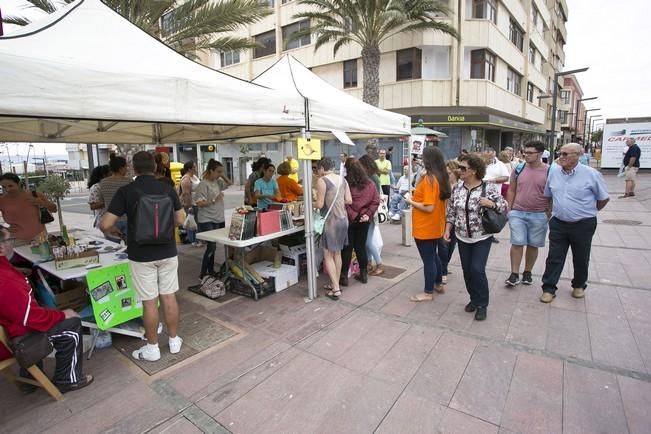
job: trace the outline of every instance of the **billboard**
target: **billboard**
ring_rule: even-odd
[[[626,139],[630,138],[634,138],[641,151],[640,168],[651,168],[651,122],[641,122],[639,123],[613,123],[604,125],[601,164],[601,168],[619,168],[622,163],[623,155],[627,151]]]

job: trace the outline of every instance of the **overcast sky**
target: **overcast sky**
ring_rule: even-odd
[[[647,28],[649,0],[620,0],[616,2],[609,0],[566,0],[569,10],[567,26],[568,40],[565,48],[566,58],[565,71],[588,66],[589,70],[577,76],[586,97],[598,96],[598,100],[585,102],[588,108],[601,108],[600,112],[592,112],[593,115],[602,114],[604,119],[611,118],[651,116],[651,75],[648,71],[651,67],[651,33]],[[25,13],[23,0],[0,0],[0,6],[4,16]],[[48,153],[65,154],[64,145],[48,145]],[[36,145],[38,154],[42,154],[42,146]],[[20,153],[25,155],[27,147],[23,147]],[[12,29],[6,28],[6,32]]]

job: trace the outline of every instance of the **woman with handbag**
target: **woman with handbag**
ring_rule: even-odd
[[[0,212],[5,222],[10,225],[9,229],[13,237],[20,241],[20,244],[26,244],[45,231],[44,224],[53,221],[51,213],[58,211],[56,205],[52,202],[42,193],[24,190],[21,186],[21,181],[19,177],[12,173],[5,173],[0,178],[0,184],[3,189],[3,194],[0,198]]]
[[[348,217],[348,242],[342,252],[342,264],[339,282],[340,286],[348,286],[348,273],[354,248],[361,272],[354,278],[365,284],[368,280],[368,258],[366,252],[366,243],[370,225],[379,205],[379,195],[375,186],[366,174],[364,169],[359,162],[349,159],[346,163],[346,180],[350,188],[352,203],[345,205]]]
[[[452,196],[447,205],[447,222],[444,237],[446,241],[450,241],[452,229],[455,232],[466,288],[470,296],[470,301],[465,307],[466,312],[475,312],[475,319],[479,321],[486,319],[489,300],[489,288],[486,272],[486,266],[493,238],[492,232],[485,229],[482,216],[489,210],[505,215],[508,206],[496,184],[483,182],[486,170],[486,165],[482,157],[475,154],[468,154],[459,156],[459,175],[461,181],[453,189]]]
[[[199,210],[197,221],[199,232],[209,231],[225,227],[224,202],[223,198],[225,194],[222,192],[232,184],[231,180],[226,177],[224,173],[224,168],[222,164],[214,159],[210,159],[203,175],[203,179],[199,184],[194,191],[194,199]],[[216,242],[207,242],[206,249],[203,256],[199,278],[201,280],[208,275],[215,275],[214,264],[216,248]]]
[[[424,266],[423,268],[425,284],[423,293],[410,297],[410,301],[419,302],[433,300],[433,292],[444,293],[442,282],[442,268],[437,252],[437,246],[445,231],[445,223],[446,201],[451,195],[448,175],[443,155],[438,147],[428,147],[423,150],[423,161],[424,171],[421,175],[412,197],[408,192],[405,196],[405,202],[412,206],[412,228],[413,236]]]
[[[317,182],[317,191],[315,207],[320,210],[320,216],[324,219],[320,243],[324,253],[324,269],[330,279],[330,284],[325,285],[328,297],[334,300],[338,300],[341,294],[339,282],[342,266],[341,252],[348,241],[348,218],[345,205],[352,203],[350,189],[345,179],[341,176],[334,173],[335,164],[333,160],[328,158],[323,158],[316,163],[319,175]],[[315,232],[319,231],[315,224]]]
[[[381,246],[375,241],[380,240],[381,242],[381,234],[379,234],[378,219],[374,217],[369,224],[366,246],[367,254],[369,265],[367,266],[368,274],[372,276],[378,276],[384,273],[384,269],[381,254]],[[379,170],[374,160],[369,155],[360,156],[359,162],[365,170],[367,175],[373,182],[377,190],[379,195],[382,195],[382,189],[379,176]],[[374,237],[375,230],[378,234]],[[382,200],[382,196],[380,196],[380,200]],[[370,264],[374,261],[374,265]]]
[[[198,209],[193,198],[193,191],[197,188],[201,181],[197,175],[197,169],[194,161],[186,161],[181,172],[182,176],[180,183],[180,192],[179,196],[187,214],[192,214],[196,222],[198,215]],[[196,230],[186,228],[186,242],[191,244],[196,247],[201,246],[201,243],[196,241]]]

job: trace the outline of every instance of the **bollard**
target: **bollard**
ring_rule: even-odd
[[[402,244],[405,246],[412,246],[412,216],[411,218],[412,210],[410,209],[404,209],[403,212],[401,224],[402,224]]]

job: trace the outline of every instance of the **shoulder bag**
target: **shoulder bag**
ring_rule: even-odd
[[[40,223],[45,224],[50,223],[54,221],[54,217],[52,215],[49,210],[43,207],[39,207]],[[38,198],[37,192],[33,191],[32,190],[32,194],[34,198]]]
[[[325,223],[339,195],[341,189],[345,180],[342,176],[341,184],[338,186],[336,194],[325,216],[321,216],[321,212],[313,212],[313,226],[314,232],[318,235],[322,235],[325,227]]]
[[[31,331],[26,334],[12,339],[11,344],[13,355],[20,366],[26,369],[35,365],[49,355],[53,351],[53,347],[46,333]]]
[[[484,230],[487,234],[495,234],[501,232],[507,222],[507,217],[502,213],[492,208],[481,207],[480,212],[481,217],[482,221],[482,225]],[[484,181],[482,184],[482,192],[481,197],[486,197],[486,184]]]

